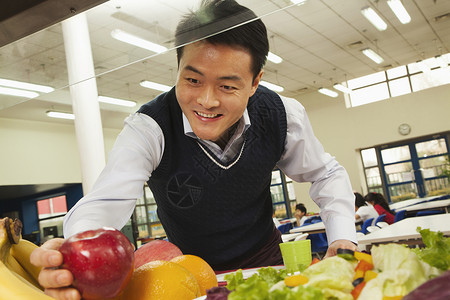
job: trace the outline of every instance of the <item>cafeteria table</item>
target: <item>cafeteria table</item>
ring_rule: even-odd
[[[421,227],[423,229],[429,229],[432,231],[440,231],[446,236],[450,236],[450,214],[440,214],[438,215],[433,215],[427,216],[406,218],[393,224],[358,238],[358,244],[364,247],[369,246],[394,242],[411,245],[418,245],[423,243],[421,237],[420,233],[417,232],[417,227]]]
[[[319,223],[314,223],[309,225],[305,225],[298,227],[296,227],[290,230],[289,233],[293,234],[294,233],[306,233],[310,234],[321,233],[325,232],[325,226],[323,222],[317,222]]]
[[[325,231],[325,226],[323,222],[317,222],[319,223],[314,223],[309,225],[305,225],[298,227],[296,227],[290,230],[289,233],[293,234],[294,233],[306,233],[311,234],[320,233],[324,233]],[[361,219],[357,220],[355,220],[355,226],[360,225],[363,223]]]
[[[443,209],[447,214],[448,212],[448,208],[450,205],[450,199],[445,199],[447,200],[442,200],[430,201],[417,204],[405,207],[404,210],[406,210],[407,214],[415,213],[419,211],[431,210],[438,209]]]

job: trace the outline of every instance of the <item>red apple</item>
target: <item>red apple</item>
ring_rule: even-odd
[[[76,234],[65,241],[59,250],[63,255],[64,260],[62,267],[71,271],[74,277],[73,286],[79,290],[83,299],[103,299],[112,298],[119,294],[125,287],[130,279],[134,270],[134,248],[126,236],[116,229],[104,227],[96,230],[90,230]]]
[[[153,240],[138,248],[135,252],[135,267],[136,269],[141,266],[151,261],[158,260],[170,261],[173,258],[177,256],[183,255],[182,251],[178,247],[172,243],[164,240]]]

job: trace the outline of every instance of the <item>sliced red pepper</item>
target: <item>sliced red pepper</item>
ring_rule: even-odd
[[[316,258],[314,258],[311,263],[310,265],[312,265],[316,263],[320,262],[320,259]]]
[[[359,296],[362,291],[362,290],[366,284],[366,281],[365,283],[364,281],[359,284],[352,290],[351,295],[352,295],[354,300],[358,299]]]
[[[364,277],[366,271],[371,270],[372,270],[374,266],[370,263],[364,260],[360,260],[362,261],[359,261],[355,269],[355,274],[353,279],[358,279],[356,278]]]

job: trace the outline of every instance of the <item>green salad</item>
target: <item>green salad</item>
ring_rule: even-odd
[[[370,276],[359,278],[357,271],[360,261],[343,256],[337,256],[328,258],[311,265],[303,270],[300,275],[305,281],[295,286],[285,284],[293,277],[288,275],[284,269],[279,270],[269,267],[259,269],[257,273],[246,279],[243,278],[242,270],[226,275],[227,289],[232,292],[227,295],[228,300],[261,299],[276,300],[280,299],[321,300],[348,300],[359,299],[382,300],[391,297],[403,297],[427,281],[442,274],[450,269],[450,238],[444,237],[442,233],[418,228],[426,247],[412,249],[400,244],[386,244],[372,247],[370,256],[371,263]],[[360,291],[355,295],[357,285],[360,285]]]

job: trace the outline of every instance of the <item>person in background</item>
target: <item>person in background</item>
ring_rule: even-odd
[[[297,220],[297,226],[302,226],[306,218],[305,216],[307,212],[307,210],[303,203],[298,203],[296,206],[295,213],[294,211],[294,216]]]
[[[367,220],[368,219],[372,218],[376,219],[379,215],[372,205],[367,205],[367,203],[364,198],[360,193],[356,192],[355,193],[355,218],[356,220],[360,220],[363,222]]]
[[[389,224],[393,224],[395,219],[395,212],[394,212],[390,209],[387,201],[382,194],[378,193],[370,192],[364,198],[364,200],[368,203],[372,205],[379,215],[385,214],[386,215],[384,221]]]
[[[272,172],[276,166],[296,182],[311,182],[310,195],[320,208],[329,244],[326,257],[336,255],[339,248],[357,250],[354,220],[354,198],[347,172],[323,147],[315,136],[304,108],[297,100],[285,97],[259,85],[269,49],[267,31],[264,24],[254,12],[232,0],[203,1],[199,10],[190,12],[178,25],[175,34],[178,68],[175,87],[145,104],[135,113],[129,116],[111,151],[105,168],[90,191],[70,209],[64,219],[64,234],[66,238],[82,231],[105,226],[121,229],[127,222],[134,211],[137,198],[142,196],[146,180],[157,202],[157,212],[169,241],[178,246],[182,252],[199,256],[209,263],[215,271],[283,264],[279,245],[283,241],[273,222],[270,189]],[[79,299],[79,292],[71,287],[73,276],[68,270],[58,269],[64,259],[58,250],[64,239],[52,239],[31,254],[31,263],[43,267],[38,279],[47,294],[60,299]]]

